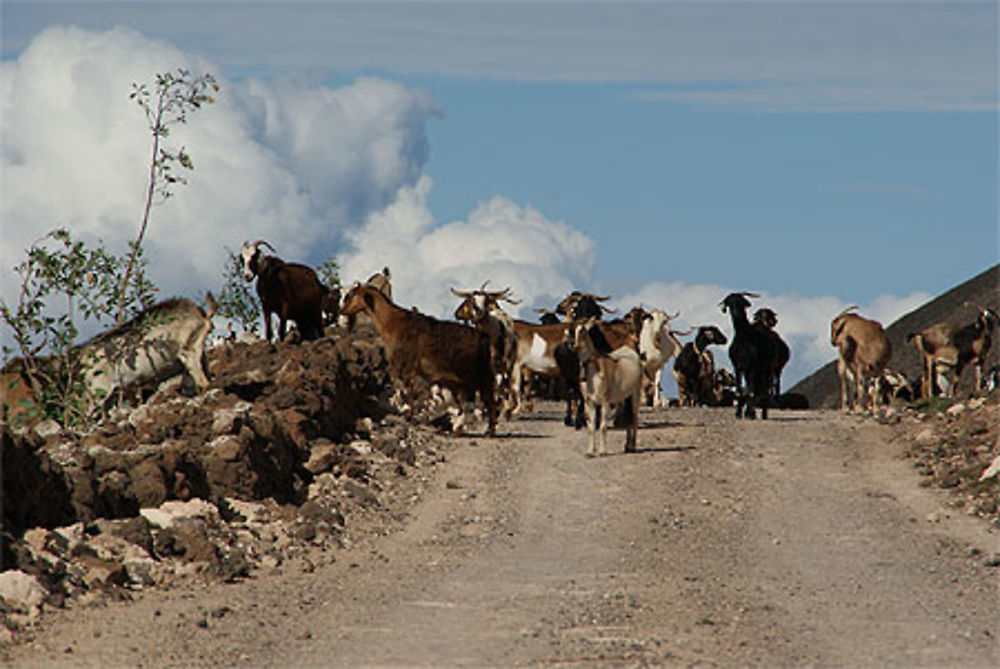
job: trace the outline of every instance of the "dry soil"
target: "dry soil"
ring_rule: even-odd
[[[586,434],[562,426],[560,406],[548,402],[530,417],[500,425],[498,439],[470,437],[449,440],[422,493],[390,512],[400,519],[399,529],[386,534],[359,534],[349,548],[309,555],[235,584],[193,585],[143,593],[135,601],[61,611],[47,619],[33,641],[14,649],[13,666],[499,666],[522,665],[617,666],[1000,666],[1000,603],[996,563],[997,538],[983,521],[946,510],[937,491],[921,487],[886,426],[829,411],[775,412],[770,421],[735,422],[729,409],[643,410],[637,455],[621,454],[622,431],[610,432],[611,456],[586,459]]]

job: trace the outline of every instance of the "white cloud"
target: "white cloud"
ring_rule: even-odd
[[[146,245],[154,280],[168,294],[198,295],[219,284],[225,247],[236,248],[247,238],[267,238],[284,257],[316,263],[335,251],[344,233],[396,198],[399,190],[417,182],[427,158],[426,121],[443,111],[430,95],[389,81],[365,78],[335,89],[298,80],[231,82],[219,76],[222,87],[215,103],[192,114],[187,125],[175,126],[167,140],[171,147],[186,146],[196,165],[187,185],[175,188],[175,197],[154,208]],[[195,73],[218,71],[214,64],[127,29],[93,32],[72,28],[52,28],[38,35],[17,59],[4,62],[0,71],[3,123],[0,138],[4,196],[0,205],[3,233],[0,268],[5,298],[10,301],[15,282],[10,271],[31,242],[55,227],[67,227],[84,239],[102,238],[109,248],[120,252],[137,233],[146,183],[150,138],[143,113],[128,97],[133,82],[150,82],[154,74],[184,67]]]
[[[348,234],[350,248],[338,257],[345,283],[363,279],[387,266],[392,271],[394,300],[404,306],[416,306],[426,313],[440,317],[451,317],[457,301],[450,288],[473,289],[489,279],[492,289],[512,288],[512,294],[523,303],[509,308],[509,312],[527,319],[533,318],[529,307],[553,303],[574,288],[591,282],[597,252],[592,240],[563,222],[549,220],[541,212],[500,197],[494,197],[478,206],[465,220],[435,226],[426,201],[433,182],[424,176],[415,187],[402,189],[398,199],[385,209],[372,215],[365,226]]]

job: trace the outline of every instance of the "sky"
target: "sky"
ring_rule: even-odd
[[[225,256],[248,239],[267,239],[283,258],[315,265],[334,255],[347,284],[390,266],[398,302],[446,318],[457,304],[449,288],[510,287],[522,303],[510,309],[527,320],[575,288],[603,293],[623,312],[637,304],[678,313],[679,330],[710,324],[733,331],[717,304],[729,291],[755,291],[754,306],[777,310],[778,330],[793,347],[783,386],[787,388],[836,356],[828,341],[829,320],[849,304],[886,324],[1000,261],[998,213],[998,18],[995,2],[821,2],[577,3],[17,2],[2,2],[0,84],[0,273],[3,300],[16,300],[17,279],[12,270],[32,242],[57,226],[121,250],[137,233],[148,166],[149,138],[142,113],[128,97],[132,84],[180,67],[214,74],[221,86],[216,103],[200,110],[168,138],[191,155],[195,168],[170,200],[155,208],[146,244],[151,273],[164,294],[198,297],[221,286]]]

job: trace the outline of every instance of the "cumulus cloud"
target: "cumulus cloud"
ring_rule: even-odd
[[[66,226],[85,239],[101,238],[112,250],[122,250],[137,233],[146,183],[151,138],[143,114],[127,97],[133,82],[150,82],[154,74],[185,68],[195,73],[214,72],[223,86],[216,103],[192,114],[187,125],[175,126],[167,140],[171,147],[185,146],[195,162],[188,185],[175,188],[175,196],[155,208],[146,244],[153,278],[166,293],[197,294],[219,283],[225,247],[236,248],[247,238],[266,238],[286,257],[318,263],[335,252],[345,232],[395,200],[400,189],[416,184],[429,154],[424,124],[443,111],[428,93],[380,79],[364,78],[335,89],[291,77],[274,82],[250,80],[244,83],[228,82],[211,62],[125,28],[99,32],[57,26],[40,33],[17,59],[4,62],[0,71],[2,98],[2,163],[4,195],[0,209],[4,230],[0,261],[5,298],[10,299],[11,270],[30,243],[52,228]]]
[[[127,29],[94,32],[73,28],[51,28],[38,35],[18,57],[0,65],[0,167],[2,171],[0,285],[5,300],[16,300],[17,281],[11,270],[31,242],[56,226],[68,227],[84,239],[102,238],[110,249],[121,251],[136,234],[144,195],[150,137],[142,113],[127,97],[133,83],[179,67],[216,74],[222,86],[217,103],[196,113],[168,138],[172,146],[186,146],[196,164],[188,185],[176,188],[176,196],[156,208],[147,243],[151,274],[166,294],[197,296],[220,283],[226,247],[237,248],[244,239],[265,238],[285,257],[316,264],[335,253],[345,282],[364,279],[388,265],[392,269],[396,301],[440,317],[449,317],[457,301],[448,288],[476,288],[489,278],[493,288],[511,287],[521,304],[510,307],[516,316],[533,320],[532,307],[550,307],[572,289],[595,289],[596,243],[568,222],[550,219],[543,211],[498,195],[485,200],[460,221],[437,222],[427,203],[434,182],[424,173],[429,149],[425,125],[444,111],[428,93],[380,79],[366,78],[335,88],[295,77],[237,83],[224,78],[213,63]],[[779,313],[779,329],[794,351],[784,379],[787,387],[834,357],[827,341],[829,319],[848,304],[837,298],[774,294],[755,299],[755,306],[771,306]],[[618,297],[614,304],[624,310],[638,304],[680,312],[679,329],[714,323],[728,333],[731,326],[716,304],[732,287],[659,282]],[[887,323],[929,299],[920,293],[904,297],[885,296],[861,307],[861,312]]]
[[[777,330],[791,347],[791,358],[783,373],[782,388],[787,389],[836,357],[836,352],[829,344],[829,323],[833,317],[851,304],[832,296],[804,296],[792,293],[765,293],[751,300],[753,304],[751,312],[766,305],[778,314]],[[719,303],[728,293],[741,290],[712,285],[692,285],[681,282],[656,282],[644,286],[633,294],[622,296],[615,304],[626,309],[637,304],[664,309],[671,313],[681,312],[673,328],[677,330],[694,329],[703,325],[715,325],[730,337],[733,331],[729,315],[721,312]],[[925,303],[932,297],[928,293],[916,292],[906,296],[882,295],[867,304],[859,305],[859,312],[888,326],[894,321]],[[716,365],[732,369],[726,352],[715,347]],[[668,392],[676,388],[672,379],[668,379]]]
[[[348,233],[349,248],[338,258],[345,281],[362,280],[389,265],[393,278],[393,296],[400,304],[416,306],[425,312],[440,317],[449,317],[457,304],[450,287],[466,290],[477,288],[489,279],[491,289],[512,288],[513,294],[522,304],[509,307],[514,315],[531,318],[529,306],[550,305],[574,288],[591,283],[596,259],[595,245],[590,238],[563,222],[549,220],[535,208],[518,204],[502,197],[494,197],[478,206],[465,220],[436,225],[427,205],[427,197],[432,186],[431,178],[423,177],[414,187],[402,189],[397,200],[383,210],[372,215],[363,227]]]

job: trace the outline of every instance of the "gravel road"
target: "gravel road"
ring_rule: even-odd
[[[981,559],[1000,548],[981,521],[947,512],[936,492],[921,488],[887,429],[871,421],[830,412],[775,412],[770,421],[736,423],[728,409],[643,410],[637,455],[622,455],[623,431],[610,432],[610,457],[585,459],[586,435],[563,427],[559,406],[545,403],[532,417],[499,425],[499,439],[454,439],[395,532],[358,541],[351,547],[290,562],[238,584],[197,586],[145,593],[135,601],[70,609],[51,618],[32,643],[14,650],[13,665],[134,666],[475,666],[554,665],[587,666],[796,665],[1000,667],[1000,570]]]

